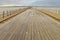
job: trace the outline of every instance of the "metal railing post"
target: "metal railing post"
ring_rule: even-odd
[[[8,10],[7,12],[7,16],[10,16],[8,14]]]
[[[4,17],[5,11],[3,11],[3,19]]]
[[[10,10],[10,14],[11,16],[11,12]]]

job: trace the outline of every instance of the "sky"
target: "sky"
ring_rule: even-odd
[[[32,5],[36,5],[34,6],[39,5],[47,5],[45,6],[50,5],[57,5],[55,6],[60,5],[60,0],[0,0],[0,5],[7,5],[7,6],[11,5],[9,6],[14,5],[25,5],[23,6]]]
[[[37,1],[33,3],[32,2],[32,6],[60,6],[60,1]]]
[[[38,0],[0,0],[0,5],[28,5]]]

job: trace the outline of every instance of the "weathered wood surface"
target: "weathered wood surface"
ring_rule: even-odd
[[[21,14],[18,15],[12,19],[11,19],[4,23],[0,24],[0,40],[60,40],[60,23],[51,18],[44,14],[38,11],[33,9],[30,9],[26,11]]]

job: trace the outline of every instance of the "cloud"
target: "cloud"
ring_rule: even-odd
[[[60,2],[58,1],[37,1],[31,4],[33,6],[60,6]]]
[[[19,4],[24,5],[28,5],[36,1],[39,1],[37,0],[0,0],[0,5],[11,4]]]
[[[23,6],[28,5],[29,5],[35,2],[39,1],[42,2],[40,1],[45,2],[60,2],[60,0],[0,0],[0,5],[25,5]]]

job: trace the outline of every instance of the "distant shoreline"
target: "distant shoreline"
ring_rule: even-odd
[[[53,7],[60,8],[60,6],[0,6],[1,7]]]

